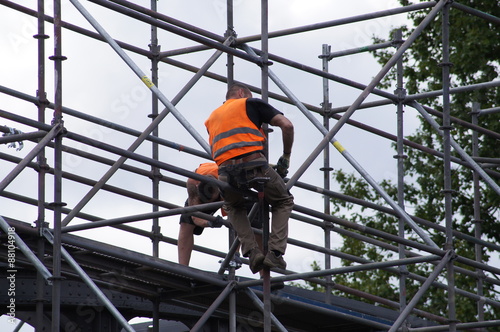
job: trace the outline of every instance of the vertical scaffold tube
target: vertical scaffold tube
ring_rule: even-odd
[[[38,14],[37,19],[38,33],[33,37],[37,39],[38,47],[38,88],[37,92],[38,104],[38,121],[45,124],[45,113],[48,102],[46,97],[45,76],[45,61],[46,56],[45,49],[45,41],[48,37],[45,33],[45,22],[44,18],[45,14],[45,0],[38,0]],[[38,174],[38,214],[36,224],[38,231],[39,237],[37,245],[38,255],[39,260],[44,260],[45,245],[45,241],[42,236],[43,230],[46,225],[45,215],[46,189],[46,175],[48,168],[45,153],[45,149],[42,149],[37,157],[37,161],[39,169]],[[45,290],[44,276],[39,272],[37,272],[36,295],[36,309],[35,328],[40,331],[43,327],[44,313],[44,299],[43,297]]]
[[[234,289],[229,295],[229,332],[236,332],[236,302],[237,298]],[[227,26],[225,36],[227,38],[235,36],[234,27],[233,0],[226,0],[226,14]],[[240,243],[237,239],[235,242],[236,235],[234,229],[228,229],[228,241],[229,253],[221,266],[219,273],[225,269],[224,263],[227,263],[234,255],[236,248],[231,252],[232,244]],[[227,85],[229,86],[234,83],[234,56],[227,52]],[[229,267],[228,280],[235,280],[235,268],[230,266]]]
[[[329,131],[330,114],[331,106],[329,95],[329,81],[327,78],[323,78],[323,99],[322,108],[324,113],[323,118],[323,125],[325,129],[325,133]],[[326,145],[323,154],[324,160],[322,169],[324,178],[324,190],[330,190],[330,172],[333,170],[330,166],[330,145]],[[324,72],[329,72],[329,68],[328,64],[330,59],[330,51],[331,47],[326,44],[322,44],[322,54],[320,57],[322,60],[322,68]],[[329,275],[325,277],[326,284],[325,295],[325,303],[331,304],[332,281],[332,277]],[[324,234],[325,248],[330,249],[331,247],[331,228],[328,227],[328,221],[324,220],[325,225],[324,230]],[[330,203],[330,197],[326,195],[324,197],[324,212],[327,216],[331,214]],[[325,269],[331,269],[331,256],[325,253]]]
[[[269,71],[268,64],[268,0],[261,0],[261,51],[262,64],[261,71],[261,90],[262,98],[266,103],[268,100],[269,79],[268,72]],[[271,332],[271,310],[270,287],[270,269],[267,267],[263,267],[263,278],[264,312],[264,332]],[[268,249],[269,229],[269,217],[263,196],[263,192],[259,194],[259,204],[260,214],[262,218],[262,226],[263,234],[262,238],[263,244],[264,254],[267,254]],[[267,140],[265,151],[269,160],[269,150]],[[267,125],[263,125],[263,129],[267,132]]]
[[[53,276],[52,299],[52,331],[60,331],[61,293],[61,252],[62,246],[61,242],[62,204],[62,135],[57,135],[55,139],[54,148],[54,200],[53,202],[54,210],[53,231],[54,229],[53,252]],[[64,58],[62,55],[61,0],[54,0],[54,54],[51,58],[54,62],[55,73],[54,74],[55,88],[53,125],[62,126],[62,62]]]
[[[403,210],[405,207],[404,164],[404,160],[406,157],[404,154],[404,126],[403,128],[404,118],[403,116],[404,112],[403,101],[406,95],[406,91],[403,84],[403,60],[400,58],[397,63],[396,67],[397,71],[397,87],[395,93],[398,97],[397,112],[397,154],[395,157],[397,160],[397,189],[398,204]],[[400,272],[399,279],[399,290],[400,313],[406,308],[406,281],[408,274],[408,270],[405,264],[399,267]],[[401,238],[405,238],[405,223],[403,218],[399,217],[398,220],[398,234]],[[394,38],[394,43],[400,46],[403,41],[402,38],[402,30],[398,29],[395,33]],[[400,260],[406,258],[405,252],[406,248],[402,243],[398,245],[399,256]]]
[[[445,250],[453,250],[454,246],[453,225],[453,210],[452,203],[453,193],[451,181],[451,132],[450,109],[450,66],[451,68],[449,49],[449,15],[450,3],[444,6],[442,13],[442,43],[443,61],[441,65],[442,69],[443,95],[443,117],[442,122],[444,155],[443,159],[444,175],[444,189],[443,187],[445,210],[446,240]],[[450,260],[447,265],[448,299],[448,319],[450,320],[449,331],[456,332],[456,322],[455,283],[455,270],[453,261]]]
[[[476,239],[481,239],[482,235],[481,204],[481,191],[478,171],[473,171],[474,197],[474,231]],[[484,285],[483,281],[485,276],[482,269],[476,268],[477,278],[477,295],[482,299],[484,295]],[[473,129],[472,136],[472,157],[479,157],[479,136],[477,131]],[[484,301],[477,301],[477,316],[479,322],[483,322],[485,318]],[[478,119],[480,112],[480,107],[479,103],[475,102],[473,103],[472,118],[472,122],[474,125],[478,125]],[[483,261],[483,246],[477,242],[475,245],[475,258],[477,262],[482,263]],[[483,328],[482,331],[486,331]]]
[[[151,39],[149,47],[152,54],[151,59],[151,69],[152,81],[155,86],[159,86],[158,77],[158,69],[160,46],[158,45],[157,28],[155,25],[151,25]],[[152,220],[152,255],[155,257],[159,257],[159,246],[161,234],[161,230],[158,217],[154,217]],[[158,200],[160,195],[160,177],[161,179],[160,169],[156,166],[151,166],[152,192],[153,199]],[[156,298],[152,300],[153,309],[152,316],[152,332],[160,332],[160,298]],[[156,94],[152,93],[151,96],[151,103],[152,111],[149,116],[153,122],[159,113],[158,98]],[[155,160],[159,160],[159,144],[153,141],[151,149],[152,157]],[[157,0],[151,0],[150,6],[152,11],[157,11]],[[152,134],[153,137],[159,137],[159,128],[158,126],[153,129]],[[152,212],[159,212],[159,204],[152,204]]]

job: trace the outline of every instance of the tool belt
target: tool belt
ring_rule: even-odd
[[[258,171],[264,167],[269,167],[267,162],[264,157],[260,152],[256,152],[242,158],[228,160],[222,163],[219,167],[219,175],[225,175],[229,184],[233,187],[240,190],[246,190],[250,189],[249,182],[256,177]],[[263,160],[255,160],[259,158]]]
[[[262,153],[259,151],[255,152],[241,156],[238,156],[234,158],[225,161],[220,164],[219,167],[227,166],[232,165],[236,165],[240,164],[247,163],[253,160],[264,157]]]

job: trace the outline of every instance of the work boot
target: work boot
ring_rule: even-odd
[[[254,248],[246,255],[249,256],[249,265],[252,272],[252,273],[256,273],[262,269],[264,267],[263,264],[265,257],[259,248]]]
[[[264,264],[270,268],[272,268],[276,267],[281,269],[285,269],[286,267],[286,263],[283,258],[282,254],[280,252],[277,256],[275,252],[276,251],[269,251],[265,257],[264,262]]]

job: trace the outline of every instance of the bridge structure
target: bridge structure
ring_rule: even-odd
[[[470,235],[453,229],[451,206],[447,206],[446,222],[417,219],[389,196],[340,139],[341,129],[354,128],[371,139],[398,145],[395,166],[399,192],[404,189],[403,147],[418,149],[443,159],[445,175],[443,191],[446,202],[451,202],[451,166],[470,168],[476,185],[480,181],[500,196],[498,160],[468,154],[450,136],[450,124],[464,126],[474,132],[472,144],[477,145],[481,135],[499,139],[500,135],[478,125],[479,115],[496,116],[498,109],[475,109],[470,123],[449,116],[449,95],[465,91],[498,89],[499,80],[453,89],[445,78],[442,90],[406,96],[402,82],[403,55],[439,14],[445,23],[451,10],[462,11],[498,26],[500,19],[455,1],[430,1],[270,32],[272,19],[267,0],[251,6],[260,9],[260,33],[240,37],[236,18],[244,20],[248,5],[227,0],[216,23],[226,28],[223,34],[168,15],[169,10],[154,0],[148,8],[125,0],[55,1],[51,5],[39,0],[35,9],[12,1],[0,0],[0,10],[5,20],[26,18],[26,24],[9,24],[10,48],[28,47],[19,60],[36,53],[32,74],[19,82],[10,76],[0,88],[1,143],[14,148],[0,150],[0,214],[2,270],[1,295],[5,315],[13,320],[12,331],[27,323],[39,331],[135,331],[130,321],[138,316],[151,318],[151,331],[160,331],[163,320],[180,322],[193,331],[442,331],[499,329],[500,321],[485,319],[485,312],[500,306],[497,296],[484,296],[484,284],[499,287],[500,269],[477,253],[474,260],[456,254],[453,245],[456,240],[473,243],[479,253],[487,249],[492,257],[498,257],[500,246],[482,237],[479,219]],[[222,207],[220,202],[184,208],[186,178],[206,179],[192,171],[199,163],[210,161],[210,150],[203,132],[203,120],[221,101],[225,85],[237,80],[248,84],[253,92],[286,110],[298,133],[293,156],[297,160],[286,181],[295,198],[286,258],[289,270],[273,269],[271,283],[286,282],[284,288],[270,292],[263,280],[247,274],[245,257],[240,270],[230,263],[238,245],[230,231],[205,230],[203,245],[196,245],[191,267],[175,263],[177,218],[186,211],[212,221],[206,210]],[[367,22],[374,22],[416,11],[426,12],[425,18],[404,41],[399,33],[384,43],[332,52],[329,44],[322,44],[317,67],[269,51],[273,41],[329,31]],[[394,48],[394,55],[364,84],[330,72],[329,64],[333,59],[354,56],[382,48]],[[369,183],[385,202],[382,206],[331,189],[331,148]],[[399,286],[400,302],[335,282],[336,275],[372,270],[390,272]],[[392,234],[331,215],[331,199],[348,201],[359,209],[370,209],[399,218],[399,234]],[[413,109],[445,138],[445,151],[438,151],[403,139],[404,110]],[[338,235],[394,252],[395,259],[372,261],[336,250],[334,244]],[[395,115],[395,135],[353,118],[362,110],[389,107]],[[447,317],[423,310],[418,304],[426,293],[444,289],[447,295]],[[477,321],[465,321],[456,316],[456,306],[462,297],[477,301]],[[330,91],[334,84],[348,87],[354,101],[333,109]],[[398,85],[395,93],[376,88],[392,68],[397,69]],[[456,275],[466,276],[477,287],[475,293],[454,287]],[[445,101],[442,113],[418,102],[438,95]],[[303,101],[313,85],[317,83],[322,102],[317,106]],[[446,22],[443,27],[443,64],[449,63]],[[428,234],[438,232],[446,234],[446,245],[440,248]],[[407,299],[406,282],[421,282],[420,290]],[[427,275],[409,272],[412,265],[428,265]],[[280,149],[270,129],[268,154]],[[321,258],[325,265],[312,272],[309,263]],[[24,39],[28,25],[35,31],[31,44]],[[111,87],[124,91],[106,100]],[[319,163],[322,184],[316,184],[317,168]],[[449,77],[449,66],[443,65],[443,77]],[[270,81],[282,92],[270,92]],[[53,66],[53,76],[46,75],[48,64]],[[53,41],[53,53],[48,54],[48,41]],[[145,35],[149,36],[148,49],[143,46]],[[239,72],[250,69],[246,80]],[[169,40],[169,45],[161,45],[160,40]],[[216,260],[217,267],[205,267]],[[334,266],[340,260],[349,264]],[[211,4],[220,10],[218,1]],[[453,148],[459,157],[450,155]]]

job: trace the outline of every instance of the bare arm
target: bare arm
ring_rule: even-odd
[[[188,205],[191,206],[201,204],[200,198],[199,197],[197,185],[199,184],[199,181],[189,178],[188,179],[186,185],[188,193]],[[192,216],[192,219],[194,223],[198,226],[203,227],[207,227],[207,225],[208,221],[194,216]]]
[[[281,127],[280,128],[282,132],[283,148],[283,154],[290,154],[292,149],[294,138],[294,127],[291,121],[281,114],[278,114],[271,119],[270,124],[273,126]]]
[[[198,190],[197,186],[199,182],[199,181],[189,178],[188,179],[186,184],[188,195],[188,205],[190,206],[197,205],[201,203],[198,195]]]

